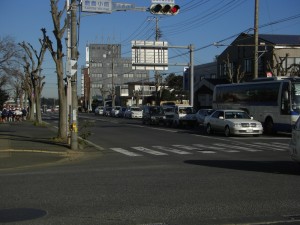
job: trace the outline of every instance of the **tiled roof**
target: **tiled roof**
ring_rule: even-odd
[[[300,45],[300,35],[282,35],[264,34],[259,34],[259,39],[262,39],[268,42],[272,43],[276,45]]]

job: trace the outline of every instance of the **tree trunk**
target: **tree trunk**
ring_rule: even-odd
[[[41,107],[40,94],[37,87],[35,87],[35,91],[36,95],[35,100],[36,116],[36,122],[39,124],[43,123],[42,122],[41,111]]]
[[[58,137],[64,140],[67,140],[67,116],[68,118],[67,111],[67,106],[65,88],[63,77],[63,66],[61,61],[60,61],[57,66],[58,89],[59,103],[59,122]]]
[[[33,96],[32,98],[32,93],[31,96],[29,98],[29,107],[28,118],[30,121],[34,121],[34,107],[35,109],[34,105],[35,101]]]

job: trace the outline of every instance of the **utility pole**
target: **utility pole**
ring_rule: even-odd
[[[189,46],[190,54],[190,105],[193,106],[194,106],[194,64],[193,60],[194,56],[194,46],[192,44]]]
[[[72,93],[72,108],[71,119],[70,123],[72,124],[71,129],[71,149],[74,150],[78,150],[78,122],[77,124],[78,118],[77,120],[78,115],[78,111],[77,94],[77,69],[74,75],[73,75],[71,79]],[[72,0],[71,3],[71,59],[76,61],[76,68],[77,66],[77,62],[78,58],[77,51],[77,16],[76,18],[77,10],[77,0]]]
[[[115,54],[114,56],[115,52],[115,47],[116,46],[112,45],[112,49],[111,53],[112,59],[112,90],[111,94],[112,100],[112,107],[115,107],[115,94],[114,79],[114,60]]]
[[[255,16],[254,23],[254,55],[254,79],[258,78],[258,22],[259,4],[259,0],[255,0],[255,13],[254,18]]]
[[[155,71],[155,79],[156,93],[156,97],[155,101],[156,100],[155,104],[158,105],[159,105],[160,101],[159,102],[160,98],[160,95],[158,90],[160,86],[160,82],[161,78],[159,72],[157,71]],[[158,25],[158,17],[156,17],[155,35],[155,41],[159,41],[160,35],[160,31]]]

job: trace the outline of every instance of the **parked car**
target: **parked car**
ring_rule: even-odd
[[[120,106],[116,106],[112,108],[111,115],[113,117],[120,117],[120,112],[122,107]]]
[[[163,106],[164,120],[164,125],[171,126],[172,126],[174,118],[175,112],[175,106],[174,106],[166,105],[168,106]]]
[[[183,125],[195,126],[197,122],[195,113],[196,113],[193,107],[189,105],[176,105],[174,108],[173,126],[177,127],[178,126],[185,126]]]
[[[159,125],[160,123],[164,123],[164,112],[162,107],[160,106],[144,106],[143,109],[143,113],[142,122],[143,124],[147,124],[151,125],[154,124]]]
[[[292,159],[297,162],[300,163],[300,116],[293,127],[292,131],[292,135],[289,146],[289,152]]]
[[[124,117],[125,112],[127,108],[125,107],[121,107],[121,110],[119,112],[119,117],[122,117],[120,118]]]
[[[196,117],[198,125],[202,126],[204,124],[204,120],[206,116],[208,116],[214,112],[214,110],[212,109],[199,109],[196,114]]]
[[[103,110],[103,115],[106,116],[111,116],[112,107],[108,106],[105,106]]]
[[[101,106],[97,106],[95,109],[95,115],[103,115],[103,108],[105,107]]]
[[[139,107],[133,106],[131,106],[127,108],[124,114],[124,117],[127,118],[142,118],[143,114],[142,114],[143,112],[141,108]]]
[[[209,116],[205,117],[204,125],[206,129],[207,134],[211,134],[214,132],[224,132],[225,136],[238,135],[249,135],[258,136],[263,133],[263,128],[262,124],[258,121],[254,120],[252,116],[251,118],[245,111],[241,110],[217,110]]]

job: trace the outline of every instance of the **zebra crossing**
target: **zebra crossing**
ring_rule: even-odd
[[[271,151],[288,151],[288,144],[282,143],[276,143],[278,142],[270,143],[256,142],[251,144],[243,143],[243,146],[236,144],[215,143],[207,145],[203,144],[179,145],[161,146],[156,145],[148,147],[138,146],[134,146],[126,148],[115,147],[109,148],[111,150],[127,156],[133,157],[149,155],[162,156],[167,156],[171,154],[184,155],[199,154],[208,154],[227,153],[252,152],[252,153],[256,152]]]

